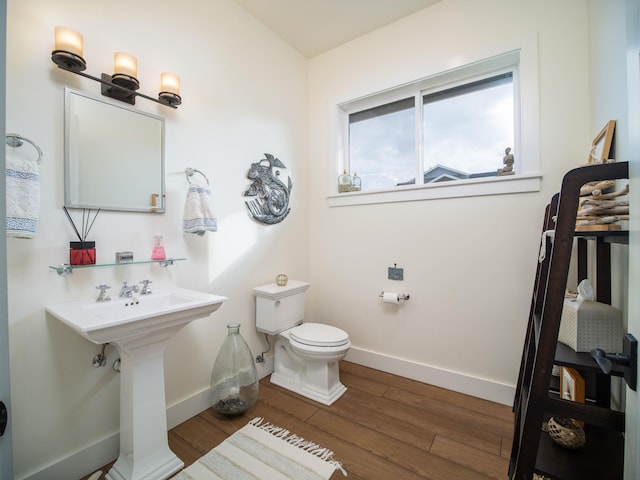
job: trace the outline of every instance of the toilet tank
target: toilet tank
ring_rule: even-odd
[[[305,293],[310,283],[293,280],[289,280],[286,286],[279,286],[274,283],[254,288],[253,291],[256,296],[256,327],[258,331],[273,335],[277,334],[285,330],[293,327],[303,321],[304,317],[305,299]]]

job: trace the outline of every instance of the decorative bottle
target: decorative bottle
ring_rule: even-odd
[[[229,324],[227,335],[216,358],[211,377],[210,395],[212,407],[221,414],[232,416],[241,414],[254,405],[258,398],[259,388],[258,375],[252,353],[240,332],[240,324]]]
[[[163,237],[162,235],[156,234],[154,237],[154,245],[151,258],[153,260],[166,260],[166,255],[164,247],[162,243]]]
[[[352,180],[350,175],[348,174],[346,168],[344,171],[343,169],[343,174],[338,177],[338,192],[340,193],[347,192],[351,191]]]
[[[360,191],[362,186],[361,176],[360,178],[357,174],[355,172],[352,180],[352,186],[354,191]]]

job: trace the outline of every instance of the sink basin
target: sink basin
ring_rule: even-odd
[[[96,302],[95,299],[71,302],[47,306],[46,310],[85,338],[97,344],[110,343],[121,344],[141,336],[147,336],[167,330],[176,330],[195,319],[207,316],[216,311],[227,298],[221,296],[175,287],[154,290],[150,295],[134,295],[130,298],[115,298],[106,302]]]
[[[130,298],[116,298],[107,302],[97,302],[93,299],[59,304],[45,307],[48,312],[87,339],[97,344],[111,343],[116,346],[120,354],[120,455],[105,477],[108,480],[158,480],[169,479],[185,465],[168,447],[164,382],[164,348],[171,337],[189,322],[208,316],[220,308],[226,297],[204,293],[176,287],[155,290],[149,295],[135,295]]]

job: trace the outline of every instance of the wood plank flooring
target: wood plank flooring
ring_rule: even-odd
[[[343,361],[341,365],[341,379],[348,389],[347,393],[329,408],[271,384],[267,378],[261,381],[259,401],[240,417],[227,418],[210,409],[173,428],[169,433],[169,446],[188,466],[255,417],[261,417],[335,452],[335,459],[341,462],[348,475],[347,480],[470,480],[493,479],[506,480],[513,432],[513,416],[511,408]],[[341,472],[335,471],[330,480],[344,479]]]

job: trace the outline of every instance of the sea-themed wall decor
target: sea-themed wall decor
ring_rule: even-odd
[[[251,165],[247,175],[252,182],[249,188],[244,192],[244,196],[258,197],[245,202],[251,216],[259,222],[267,224],[275,224],[280,222],[290,213],[289,201],[292,188],[292,181],[290,175],[286,184],[279,178],[282,170],[287,168],[280,160],[269,153],[265,153],[265,158]]]

